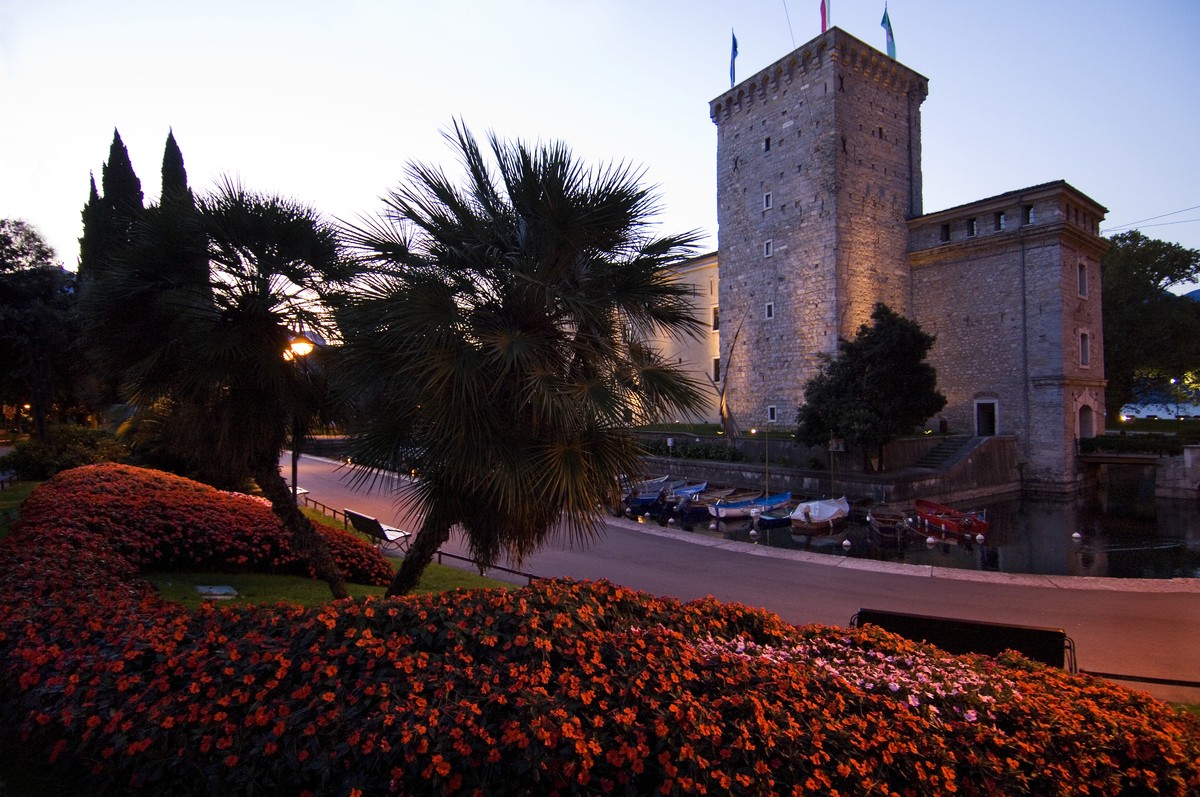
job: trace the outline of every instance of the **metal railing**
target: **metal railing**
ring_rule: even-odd
[[[438,564],[443,564],[443,557],[471,564],[478,570],[481,576],[486,575],[487,571],[496,571],[525,578],[528,584],[544,578],[535,574],[498,565],[483,566],[475,560],[465,556],[445,551],[439,549],[436,554]],[[298,497],[303,506],[315,509],[336,520],[340,520],[344,528],[349,530],[350,525],[344,511],[336,509],[312,498],[306,494],[302,494]]]

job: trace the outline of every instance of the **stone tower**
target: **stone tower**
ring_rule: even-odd
[[[819,366],[818,353],[835,353],[839,337],[851,338],[879,300],[903,315],[912,315],[912,281],[907,256],[910,219],[922,214],[920,107],[927,95],[927,79],[835,27],[710,102],[710,115],[718,130],[717,163],[720,347],[719,374],[735,423],[744,428],[770,421],[791,426],[807,380]]]

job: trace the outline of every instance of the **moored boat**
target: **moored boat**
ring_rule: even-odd
[[[803,502],[797,505],[790,515],[792,530],[805,533],[822,532],[829,533],[844,523],[850,512],[850,505],[846,498],[844,496],[834,499],[819,499]]]
[[[909,520],[907,515],[904,511],[885,503],[874,504],[867,514],[867,522],[869,527],[879,540],[885,542],[897,542],[904,539],[909,527]]]
[[[709,512],[712,517],[720,519],[746,518],[752,516],[752,514],[770,510],[786,504],[791,500],[791,492],[786,492],[763,496],[761,493],[756,497],[740,500],[720,499],[709,507]]]
[[[628,510],[636,513],[649,508],[656,503],[664,503],[674,490],[687,486],[687,479],[671,479],[669,476],[640,482],[632,487],[624,500]]]
[[[672,490],[671,497],[677,499],[684,496],[695,497],[706,491],[708,487],[708,481],[694,483],[686,483]]]
[[[984,511],[964,511],[923,499],[917,499],[914,503],[914,508],[922,529],[927,529],[931,536],[939,533],[943,538],[957,540],[967,537],[974,537],[988,534],[988,525]]]

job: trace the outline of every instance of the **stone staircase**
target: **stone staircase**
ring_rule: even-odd
[[[935,470],[941,469],[947,462],[969,444],[972,438],[965,435],[953,435],[945,438],[922,456],[918,461],[914,463],[914,467]]]

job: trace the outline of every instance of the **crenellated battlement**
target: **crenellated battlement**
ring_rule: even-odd
[[[928,96],[928,79],[841,30],[835,27],[744,81],[710,102],[710,119],[718,125],[735,114],[782,92],[791,85],[803,85],[806,81],[825,74],[830,66],[836,64],[892,92],[915,95],[920,103]]]

